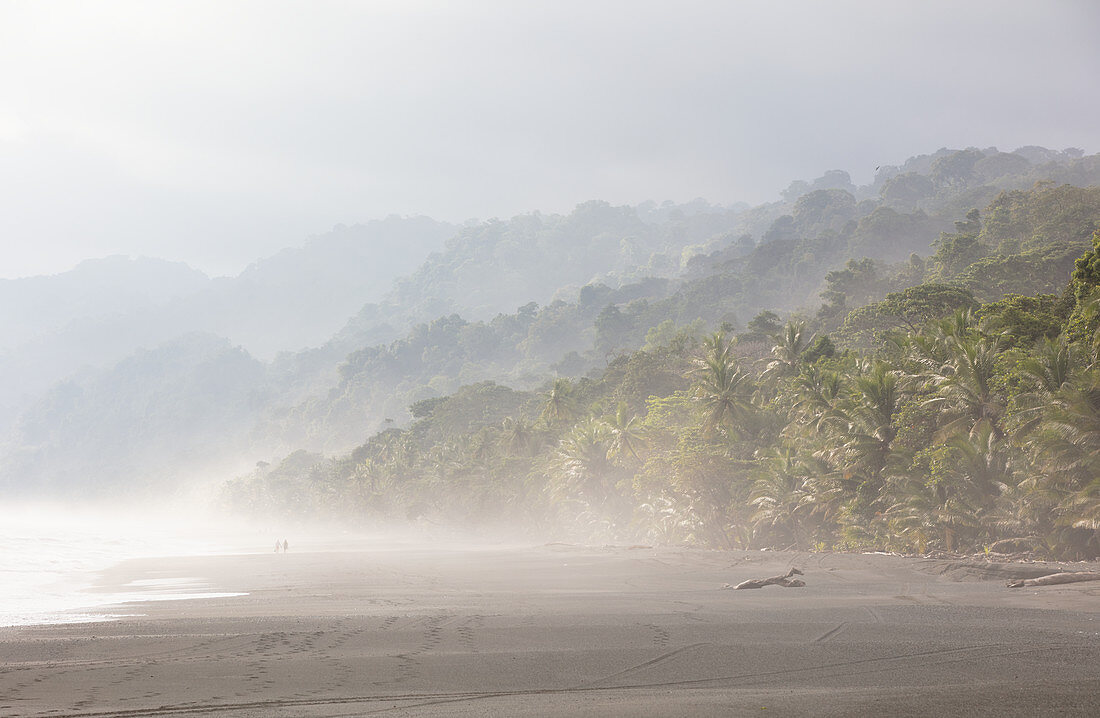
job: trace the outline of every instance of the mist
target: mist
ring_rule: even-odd
[[[358,530],[434,527],[463,534],[728,546],[810,540],[793,526],[768,528],[749,510],[768,455],[792,440],[773,427],[796,419],[773,406],[799,406],[793,376],[802,370],[862,372],[839,358],[882,349],[873,342],[899,324],[883,305],[905,292],[937,292],[936,315],[903,316],[909,331],[954,309],[997,313],[1003,298],[1061,296],[1097,222],[1097,98],[1089,91],[1097,51],[1087,31],[1100,16],[1088,3],[928,3],[884,9],[865,3],[767,5],[620,3],[521,8],[508,4],[187,3],[5,5],[0,55],[12,92],[0,115],[0,187],[6,194],[0,316],[0,491],[17,501],[177,503],[198,516],[217,507],[264,520],[332,522]],[[703,351],[727,345],[753,388],[740,426],[701,410]],[[686,473],[667,453],[694,431],[729,464]],[[1062,310],[1033,321],[1049,340],[1075,321]],[[798,352],[772,367],[784,330]],[[1019,328],[1012,348],[1030,352],[1036,330]],[[825,544],[839,539],[832,525],[814,529]]]
[[[0,706],[27,715],[580,715],[872,714],[1093,716],[1099,703],[1095,588],[1100,572],[1100,67],[1100,4],[1082,1],[764,2],[324,0],[0,2]]]
[[[538,211],[563,212],[590,198],[621,204],[702,198],[719,204],[772,201],[790,181],[842,167],[860,184],[871,181],[875,168],[942,147],[1043,145],[1098,150],[1093,74],[1099,58],[1092,37],[1099,10],[1090,2],[930,2],[884,7],[866,2],[721,3],[569,2],[519,8],[512,3],[322,3],[200,2],[8,3],[0,12],[0,76],[8,89],[0,114],[0,188],[9,201],[0,225],[4,240],[0,276],[17,277],[66,271],[83,259],[121,253],[183,261],[211,276],[236,275],[253,261],[341,223],[350,225],[391,215],[426,215],[452,223]]]

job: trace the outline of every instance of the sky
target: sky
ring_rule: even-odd
[[[1038,145],[1100,152],[1100,42],[1100,4],[1090,0],[959,0],[609,1],[236,0],[0,1],[0,278],[63,272],[84,259],[122,253],[184,261],[212,275],[235,275],[251,262],[334,227],[393,215],[427,215],[446,221],[507,217],[534,210],[563,213],[592,198],[620,204],[701,198],[717,204],[773,201],[793,179],[812,179],[831,169],[847,169],[858,184],[870,181],[875,167],[944,148]]]

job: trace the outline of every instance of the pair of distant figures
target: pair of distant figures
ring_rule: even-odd
[[[280,552],[280,548],[284,553],[288,551],[289,545],[285,539],[280,542],[278,539],[275,543],[275,552]]]

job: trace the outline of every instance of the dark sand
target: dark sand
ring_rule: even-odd
[[[0,629],[0,716],[304,716],[825,716],[1100,716],[1100,582],[1008,590],[1004,581],[1020,569],[873,555],[720,552],[559,546],[551,547],[267,554],[130,561],[102,574],[101,590],[117,590],[131,581],[183,576],[203,578],[211,591],[248,591],[244,597],[130,604],[118,611],[145,614],[112,622]],[[804,570],[806,587],[731,591],[721,585],[785,572],[792,565]]]

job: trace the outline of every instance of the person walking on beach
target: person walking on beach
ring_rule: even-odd
[[[282,544],[283,550],[284,553],[288,551],[288,543],[286,539],[284,539]]]
[[[275,545],[275,549],[273,550],[277,553],[280,549],[280,545],[281,545],[279,540],[276,540]]]

